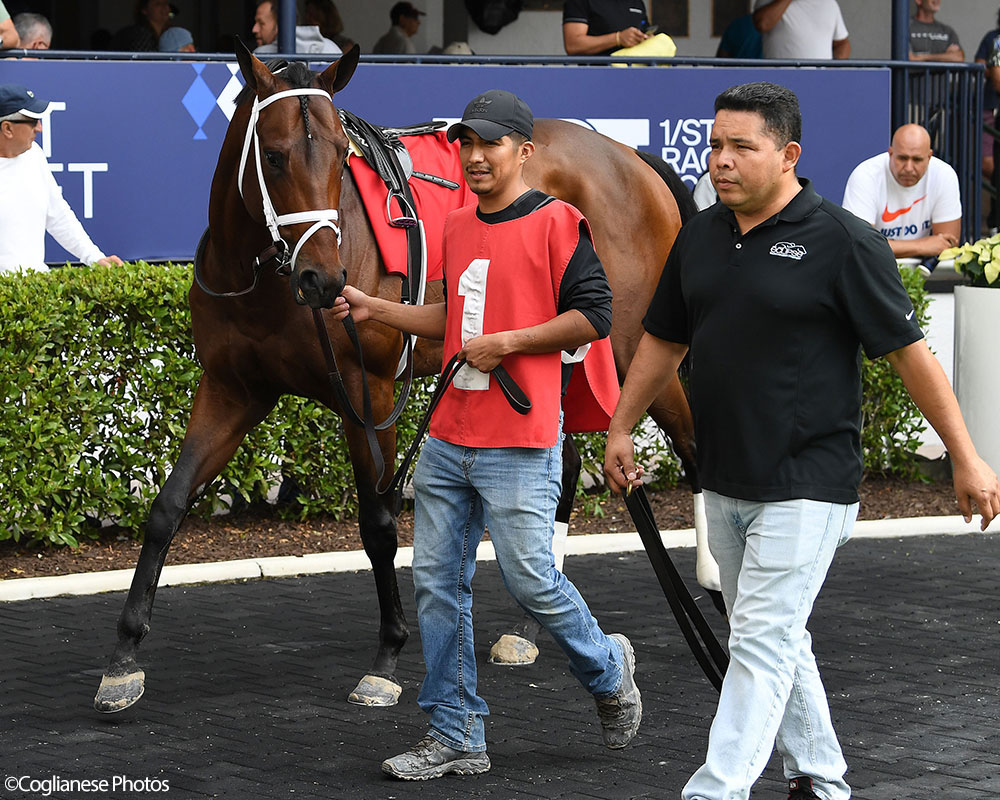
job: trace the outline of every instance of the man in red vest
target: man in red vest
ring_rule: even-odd
[[[569,668],[596,700],[606,746],[624,748],[638,731],[642,702],[633,677],[635,662],[632,646],[623,634],[604,634],[574,585],[555,567],[552,549],[553,521],[561,487],[562,395],[569,379],[561,353],[595,343],[587,359],[607,356],[611,316],[611,291],[592,242],[589,225],[577,209],[526,185],[522,167],[534,152],[532,112],[522,100],[509,92],[491,89],[472,101],[447,136],[459,140],[463,172],[479,203],[450,213],[444,231],[445,303],[413,307],[369,296],[348,285],[333,310],[340,319],[350,311],[356,321],[374,320],[425,338],[444,339],[444,361],[457,353],[466,361],[438,405],[414,475],[415,515],[413,575],[426,672],[417,702],[430,716],[430,732],[411,749],[382,763],[384,773],[403,780],[423,780],[449,774],[478,774],[489,770],[483,718],[489,711],[478,694],[472,618],[472,589],[476,549],[487,524],[505,585],[517,601],[545,627],[569,657]],[[531,400],[530,412],[514,412],[491,373],[500,363]]]

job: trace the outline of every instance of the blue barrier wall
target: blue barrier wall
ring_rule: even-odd
[[[890,69],[884,68],[822,70],[814,68],[637,67],[392,64],[363,63],[335,102],[375,123],[393,125],[459,117],[467,101],[486,88],[505,88],[522,96],[538,116],[572,119],[669,161],[691,186],[706,165],[714,97],[730,85],[766,79],[788,86],[798,94],[805,120],[799,174],[812,178],[819,192],[839,203],[850,170],[860,161],[885,149],[890,125]],[[5,62],[2,81],[24,84],[53,103],[41,141],[64,194],[99,247],[128,259],[189,259],[206,224],[209,189],[232,103],[242,81],[235,63],[58,61]],[[69,256],[49,238],[45,254],[48,261],[63,261]]]

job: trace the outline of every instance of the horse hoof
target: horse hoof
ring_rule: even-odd
[[[135,704],[142,696],[144,692],[144,673],[142,669],[119,676],[104,675],[94,702],[95,711],[107,714],[119,712]]]
[[[490,650],[489,663],[510,666],[530,665],[534,663],[539,653],[537,646],[529,640],[514,634],[503,634]]]
[[[365,675],[348,698],[348,702],[358,705],[377,707],[386,707],[396,705],[402,690],[400,685],[391,679],[372,675]]]

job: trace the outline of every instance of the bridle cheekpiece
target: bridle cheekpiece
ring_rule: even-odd
[[[308,239],[320,229],[327,227],[335,232],[339,246],[342,240],[338,209],[309,210],[278,215],[269,196],[262,169],[261,150],[257,129],[260,111],[277,100],[289,97],[316,95],[324,97],[332,103],[332,97],[329,92],[316,88],[298,88],[280,91],[262,100],[255,97],[243,145],[238,176],[238,186],[241,197],[245,199],[243,191],[243,177],[252,143],[254,152],[257,178],[262,199],[264,221],[279,252],[287,252],[287,243],[280,234],[279,227],[310,222],[314,223],[296,243],[288,263],[290,271],[294,271],[298,254]]]

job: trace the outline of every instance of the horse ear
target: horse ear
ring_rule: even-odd
[[[360,53],[360,47],[355,43],[342,57],[327,68],[318,78],[319,83],[332,95],[344,88],[348,83],[353,75],[358,64]]]
[[[241,73],[247,85],[257,92],[259,96],[273,86],[273,78],[272,74],[265,64],[252,54],[239,37],[237,37],[235,50]]]
[[[235,39],[235,54],[243,77],[247,85],[256,90],[257,86],[252,63],[255,58],[243,42],[241,38],[237,36]]]

